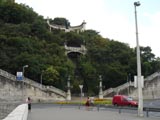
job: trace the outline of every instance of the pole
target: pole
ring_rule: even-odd
[[[24,99],[24,67],[26,66],[23,66],[23,70],[22,71],[23,75],[22,86],[22,102]]]
[[[100,74],[99,79],[100,79],[99,84],[99,99],[103,99],[103,95],[102,86],[102,76]]]
[[[44,71],[41,72],[40,81],[41,87],[42,89],[43,79],[43,73]]]
[[[42,72],[40,78],[41,88],[42,86]]]
[[[71,88],[70,83],[70,77],[69,75],[67,82],[67,89],[68,87],[67,94],[67,100],[71,100],[71,95],[70,86]]]
[[[81,94],[80,97],[80,106],[82,105],[82,93],[83,85],[79,85]],[[80,108],[80,107],[79,107],[79,108]]]
[[[130,86],[131,78],[131,74],[129,72],[128,81],[128,86],[129,84],[128,90],[129,95],[130,93]]]
[[[134,2],[135,10],[135,22],[136,32],[136,36],[137,50],[137,71],[138,85],[138,116],[143,116],[143,97],[142,93],[141,78],[141,67],[140,52],[139,44],[138,33],[138,29],[137,18],[137,14],[136,7],[141,5],[140,4],[139,2]]]
[[[81,106],[82,104],[82,88],[81,91],[81,97],[80,102],[81,100]]]
[[[22,71],[23,75],[22,86],[22,100],[24,100],[24,76],[25,68],[29,66],[28,65],[24,65],[26,66],[23,66],[23,70]]]
[[[127,91],[128,97],[129,95],[129,78],[127,74],[127,82],[128,86]]]

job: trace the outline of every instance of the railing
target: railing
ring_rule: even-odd
[[[144,108],[144,111],[146,111],[146,116],[149,117],[149,112],[160,112],[160,108],[151,108],[148,107]]]
[[[110,88],[108,89],[104,91],[103,90],[103,95],[106,95],[111,93],[114,92],[114,88]]]
[[[138,108],[136,107],[131,107],[123,106],[119,106],[107,105],[109,106],[103,105],[97,105],[96,108],[97,106],[97,111],[99,111],[103,108],[104,109],[109,109],[107,108],[118,110],[119,115],[120,114],[126,110],[129,111],[130,110],[134,111],[138,111]],[[159,112],[160,115],[160,108],[146,107],[144,107],[143,110],[146,114],[146,117],[149,117],[149,112]]]
[[[9,73],[1,69],[0,70],[0,75],[5,77],[11,80],[16,81],[16,76]]]
[[[66,44],[65,46],[65,50],[66,48],[67,52],[79,52],[83,54],[85,54],[87,50],[84,45],[81,45],[81,47],[68,47]]]
[[[84,28],[85,30],[84,25],[85,24],[87,23],[83,22],[81,25],[77,26],[68,26],[68,28],[65,27],[67,26],[53,24],[50,24],[49,20],[47,20],[47,24],[52,28],[57,29],[65,30],[65,32],[75,31],[76,30],[83,31]]]
[[[24,82],[32,85],[42,90],[47,91],[45,90],[50,91],[51,91],[60,95],[64,96],[65,98],[66,94],[64,91],[63,91],[55,87],[51,86],[46,86],[36,82],[30,79],[26,78],[25,78]]]
[[[45,91],[48,91],[49,90],[53,92],[63,96],[64,97],[66,97],[66,93],[63,91],[57,88],[49,86],[41,85],[41,84],[34,81],[30,79],[26,78],[24,78],[24,83],[31,84],[29,85],[35,86],[35,87]],[[11,80],[16,81],[16,76],[9,73],[5,71],[0,69],[0,75],[5,77]]]
[[[2,120],[4,118],[12,111],[20,104],[22,103],[8,103],[0,102],[0,120]]]
[[[127,83],[129,82],[126,83],[121,85],[115,88],[117,90],[119,90],[127,88],[132,85],[134,84],[132,83]]]
[[[154,78],[160,75],[160,73],[158,72],[156,72],[144,79],[144,81],[146,81],[153,80]]]
[[[69,47],[65,46],[66,51],[67,50],[79,52],[77,51],[86,51],[86,48],[84,46],[78,47]]]
[[[90,106],[86,109],[90,110],[99,111],[105,111],[103,110],[107,111],[105,110],[117,112],[120,114],[124,113],[128,113],[128,112],[133,114],[137,114],[138,116],[138,107],[121,106],[106,105],[102,104],[101,104],[96,105]],[[160,117],[160,108],[145,107],[143,108],[144,116],[148,117],[150,116],[154,117],[153,116],[157,117],[157,114],[156,116],[154,115],[149,115],[150,112],[158,113],[158,117]],[[78,107],[78,109],[84,109],[84,107],[87,107],[83,105],[85,104],[71,104],[73,105],[69,104],[60,104],[59,108],[60,106],[60,108],[64,108],[68,106],[73,107]]]
[[[105,95],[109,94],[113,92],[117,92],[121,90],[129,87],[129,86],[133,86],[133,82],[127,83],[129,82],[126,83],[114,88],[110,88],[104,91],[103,94]]]
[[[129,82],[125,83],[119,86],[114,88],[110,88],[104,91],[104,95],[110,94],[110,93],[124,89],[130,86],[133,86],[134,82],[128,83]],[[160,76],[160,73],[158,72],[156,72],[144,79],[145,82],[152,80],[158,76]]]
[[[28,114],[28,104],[22,104],[18,106],[13,110],[13,111],[6,116],[3,120],[27,120]]]

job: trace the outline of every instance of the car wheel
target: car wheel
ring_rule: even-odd
[[[114,106],[118,106],[119,105],[115,103]]]

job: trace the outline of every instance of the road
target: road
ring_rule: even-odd
[[[77,106],[63,106],[51,104],[34,104],[33,103],[31,112],[29,112],[28,120],[64,120],[99,120],[152,120],[159,120],[160,118],[156,117],[154,117],[150,116],[149,118],[145,117],[138,117],[137,114],[131,113],[122,112],[120,115],[119,112],[115,111],[110,111],[109,109],[105,110],[102,109],[99,111],[98,112],[96,107],[92,109],[86,109],[86,107],[84,106],[79,109],[79,107]]]
[[[160,108],[160,99],[157,99],[153,100],[149,100],[144,102],[144,107],[151,107],[156,108]],[[158,117],[160,118],[160,112],[149,112],[150,117],[151,116]]]

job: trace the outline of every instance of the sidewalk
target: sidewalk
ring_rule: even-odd
[[[123,113],[119,114],[118,112],[102,110],[98,111],[95,109],[91,110],[87,110],[85,107],[81,107],[79,110],[78,107],[67,107],[65,106],[61,108],[58,106],[54,106],[54,108],[51,104],[51,106],[43,106],[31,107],[33,108],[31,112],[29,114],[28,120],[62,120],[160,120],[160,117],[147,117],[138,117],[137,114],[129,113]]]

